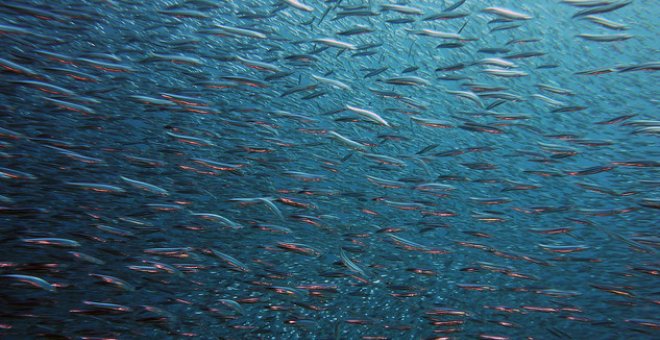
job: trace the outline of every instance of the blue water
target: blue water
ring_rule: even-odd
[[[248,1],[14,0],[0,2],[0,321],[0,338],[117,338],[326,339],[535,338],[651,339],[660,337],[658,288],[660,235],[658,69],[658,1],[642,0],[565,1],[424,1],[392,3],[381,1]]]

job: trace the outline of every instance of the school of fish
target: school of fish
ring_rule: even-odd
[[[2,0],[0,10],[0,339],[141,339],[147,337],[221,339],[655,339],[660,338],[660,134],[659,93],[660,3],[650,0],[448,0],[444,1],[300,0]]]

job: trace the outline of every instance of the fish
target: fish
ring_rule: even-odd
[[[522,71],[513,70],[497,68],[491,68],[487,69],[484,69],[482,72],[490,75],[507,78],[513,78],[524,77],[529,75],[529,73]]]
[[[455,40],[468,40],[459,34],[455,33],[439,31],[431,29],[422,29],[420,30],[409,30],[410,33],[415,35],[432,37],[437,38]]]
[[[357,50],[357,46],[353,44],[346,42],[341,41],[331,38],[317,38],[312,40],[312,42],[314,42],[322,44],[331,47],[333,47],[345,50],[345,49],[352,50]]]
[[[312,75],[312,78],[316,80],[321,83],[323,83],[329,85],[334,88],[350,91],[352,89],[350,85],[349,85],[344,82],[334,79],[332,79],[315,75]]]
[[[190,0],[168,1],[105,0],[53,1],[0,0],[0,199],[0,337],[10,339],[55,338],[96,339],[136,338],[267,339],[446,339],[658,338],[658,211],[660,207],[657,76],[658,6],[652,1],[612,0],[503,1]]]
[[[67,182],[66,184],[72,187],[78,188],[82,190],[87,190],[87,191],[103,193],[122,194],[126,192],[125,189],[121,188],[121,187],[109,184],[98,183],[78,182]]]
[[[69,311],[70,313],[88,315],[119,314],[132,312],[134,310],[130,307],[125,305],[95,301],[84,300],[82,303],[85,307],[82,309],[73,309]]]
[[[337,33],[337,35],[345,36],[349,36],[363,34],[374,32],[373,28],[370,27],[365,25],[357,25],[348,29]]]
[[[17,170],[13,169],[5,168],[0,167],[0,179],[5,180],[28,180],[26,181],[38,179],[35,175]]]
[[[368,148],[364,145],[360,143],[350,139],[349,138],[342,135],[335,131],[331,131],[329,132],[330,138],[334,139],[340,143],[352,149],[359,151],[366,151]]]
[[[229,255],[218,251],[214,249],[210,249],[212,255],[216,256],[223,261],[233,270],[241,272],[250,272],[250,268],[242,262]]]
[[[56,292],[56,287],[50,283],[43,279],[38,277],[28,275],[14,274],[1,274],[0,279],[11,280],[24,284],[50,292]]]
[[[284,0],[285,3],[290,6],[296,9],[307,12],[313,12],[314,8],[301,2],[297,0]]]
[[[471,14],[470,13],[464,12],[456,12],[444,11],[442,12],[434,13],[427,16],[422,19],[424,21],[449,20],[458,19],[467,17]]]
[[[404,14],[413,15],[422,15],[423,11],[420,9],[416,7],[403,5],[393,4],[382,4],[380,8],[384,11],[392,11]]]
[[[275,73],[284,71],[281,68],[276,65],[269,63],[253,60],[248,59],[238,56],[237,55],[236,60],[240,62],[246,66],[257,70],[264,71],[275,72]]]
[[[494,14],[503,18],[513,20],[531,20],[533,17],[530,15],[505,8],[499,7],[488,7],[483,9],[483,12]]]
[[[395,85],[418,86],[428,86],[432,84],[429,81],[420,77],[414,76],[404,76],[400,77],[395,77],[389,78],[384,80],[385,83]]]
[[[0,58],[0,65],[4,70],[20,74],[24,74],[33,78],[41,78],[41,75],[35,71],[27,67],[14,62],[10,60],[4,58]]]
[[[622,41],[627,40],[633,38],[633,36],[628,34],[579,34],[576,36],[589,41],[604,42],[609,42]]]
[[[223,216],[218,214],[208,213],[201,213],[191,212],[191,216],[204,220],[215,222],[231,228],[237,229],[241,229],[243,226]]]
[[[366,272],[354,262],[350,259],[343,249],[340,249],[340,257],[342,262],[348,269],[357,273],[363,276],[367,276]]]
[[[346,105],[346,109],[357,114],[362,117],[363,117],[378,124],[383,125],[388,127],[392,126],[379,115],[371,111],[359,108],[354,106],[348,105]]]
[[[183,55],[169,54],[161,54],[150,52],[140,61],[143,63],[161,61],[169,62],[177,64],[184,64],[196,66],[200,66],[205,65],[203,61],[197,58]]]
[[[134,291],[135,287],[127,282],[119,278],[112,276],[100,274],[91,273],[90,276],[98,279],[105,284],[113,285],[114,286],[120,289],[127,291]]]
[[[628,26],[624,24],[614,22],[601,17],[596,16],[592,15],[588,15],[581,18],[601,26],[609,29],[616,30],[627,30]]]
[[[136,188],[153,193],[164,196],[168,196],[169,194],[166,190],[152,184],[132,179],[123,176],[119,176],[123,181]]]
[[[62,109],[76,112],[84,114],[93,115],[97,113],[93,108],[83,105],[67,101],[57,99],[53,98],[44,97],[43,99],[48,102]]]
[[[627,6],[631,4],[633,0],[621,0],[617,1],[597,3],[596,6],[589,6],[593,8],[587,8],[583,10],[579,11],[572,16],[572,18],[577,18],[590,15],[597,14],[601,14],[611,12]]]
[[[76,248],[81,246],[81,244],[74,240],[59,238],[29,238],[21,240],[25,243],[36,245],[44,245],[57,247],[70,248]]]
[[[257,39],[267,39],[267,35],[261,32],[253,30],[237,27],[225,25],[218,24],[214,24],[211,28],[198,31],[203,34],[220,35],[225,35],[245,37]]]

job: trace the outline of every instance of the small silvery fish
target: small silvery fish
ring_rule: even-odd
[[[31,1],[0,1],[0,259],[0,337],[10,339],[54,338],[99,339],[159,337],[165,339],[472,339],[655,339],[660,325],[657,293],[660,195],[658,138],[660,131],[657,91],[658,6],[652,1],[612,0],[502,1],[213,0]]]

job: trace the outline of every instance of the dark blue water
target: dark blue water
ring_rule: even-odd
[[[0,338],[129,339],[150,337],[220,339],[419,339],[442,338],[523,339],[650,339],[659,337],[660,209],[658,81],[658,2],[649,0],[429,1],[390,3],[382,1],[249,1],[11,0],[0,4]]]

